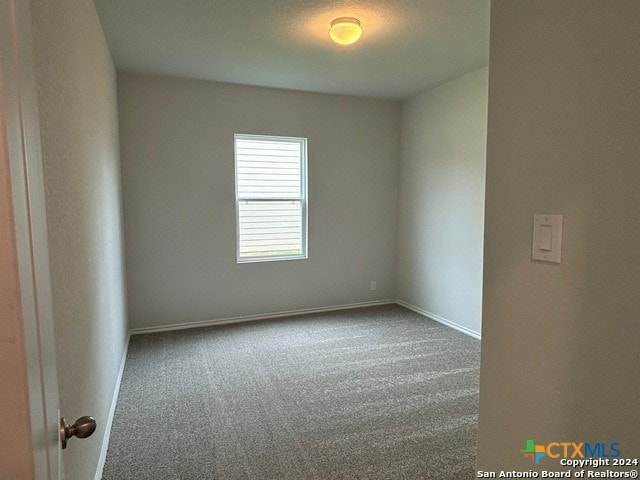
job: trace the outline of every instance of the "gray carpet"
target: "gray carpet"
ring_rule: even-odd
[[[135,336],[131,340],[104,472],[103,480],[186,479],[440,479],[462,480],[474,478],[480,342],[398,306],[392,305],[249,323]]]

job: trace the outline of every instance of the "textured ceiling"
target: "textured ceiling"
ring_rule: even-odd
[[[396,99],[401,99],[488,64],[489,36],[489,0],[142,0],[94,0],[117,68],[123,71],[169,75],[234,83],[310,91]],[[354,16],[360,19],[364,32],[359,43],[346,47],[333,44],[327,36],[331,20],[341,16]]]

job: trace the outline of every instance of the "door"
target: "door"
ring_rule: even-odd
[[[19,405],[20,399],[14,399],[16,409],[23,407],[27,417],[22,432],[31,443],[31,456],[34,479],[62,480],[64,476],[61,455],[57,375],[51,299],[43,169],[40,148],[36,90],[32,53],[29,2],[18,0],[0,1],[0,131],[3,184],[4,204],[8,220],[4,226],[12,227],[13,248],[4,250],[13,256],[15,287],[17,297],[16,322],[22,321],[22,329],[18,328],[16,356],[22,356],[25,369],[24,390],[28,391],[28,399],[24,398],[25,405]],[[11,384],[0,387],[18,391],[21,385]]]

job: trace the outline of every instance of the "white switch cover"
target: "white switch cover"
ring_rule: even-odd
[[[533,242],[532,259],[559,264],[561,263],[561,253],[563,215],[541,214],[534,214]]]

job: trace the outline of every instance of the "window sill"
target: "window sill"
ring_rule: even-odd
[[[291,256],[271,257],[266,257],[244,258],[237,258],[236,261],[237,264],[253,263],[272,262],[284,261],[295,260],[301,260],[308,259],[308,255],[304,254],[304,255]]]

